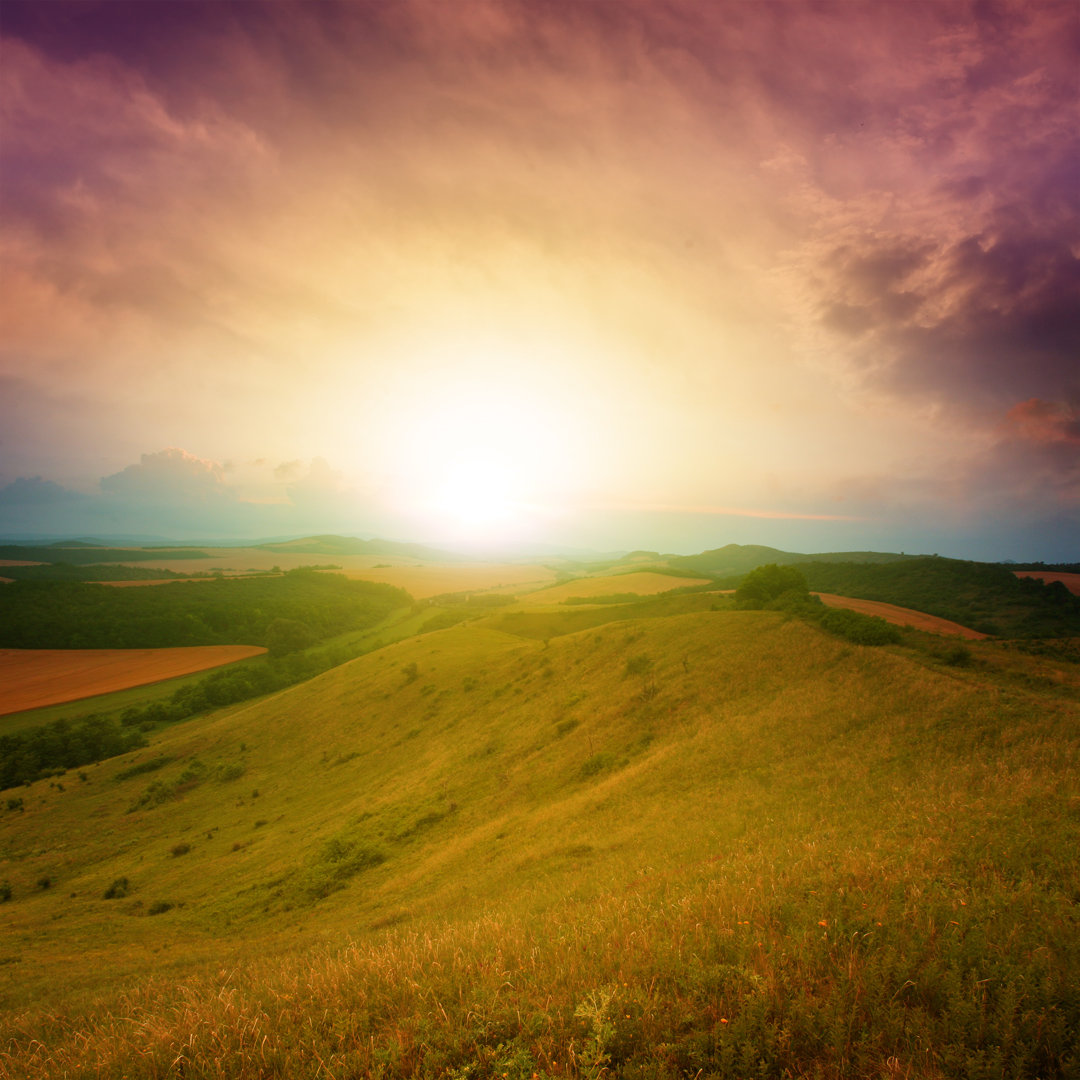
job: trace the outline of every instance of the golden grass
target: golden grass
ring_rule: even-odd
[[[257,646],[232,645],[123,650],[38,650],[0,649],[0,716],[151,684],[218,667],[265,653],[267,649]]]
[[[643,596],[650,596],[688,586],[708,584],[708,579],[684,578],[647,571],[597,577],[583,577],[521,597],[523,603],[556,604],[567,599],[597,597],[631,593]]]
[[[556,574],[550,568],[536,564],[452,564],[374,568],[359,568],[350,566],[347,558],[339,560],[347,577],[387,584],[402,588],[418,599],[451,593],[472,592],[516,592],[526,587],[536,588],[555,580]]]
[[[696,1075],[701,1054],[747,1045],[773,1063],[767,1075],[954,1075],[933,1054],[935,972],[1025,963],[1025,1014],[1037,1019],[1040,980],[1066,980],[1077,937],[1066,909],[1080,882],[1066,825],[1080,798],[1080,706],[997,679],[983,668],[936,670],[923,655],[851,646],[776,613],[717,611],[610,624],[540,643],[472,624],[399,642],[277,695],[173,727],[150,748],[89,770],[87,781],[39,782],[19,793],[26,805],[0,817],[0,850],[14,898],[0,907],[3,1021],[0,1025],[0,1074],[50,1076],[439,1076],[472,1064],[475,1076],[600,1076],[598,1040],[611,1024],[607,1053],[656,1055],[651,1076]],[[156,777],[174,783],[191,761],[241,766],[239,779],[211,775],[158,806],[134,806]],[[338,880],[327,851],[378,848],[386,860]],[[775,1014],[784,1017],[792,1054],[765,1039]],[[172,759],[156,772],[122,779],[125,768],[162,756]],[[128,897],[104,901],[103,891],[120,875],[132,881]],[[726,1075],[752,1075],[759,1065],[733,1058]],[[176,905],[159,917],[146,914],[156,900]]]

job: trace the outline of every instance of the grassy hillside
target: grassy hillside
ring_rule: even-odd
[[[705,596],[653,600],[655,617],[619,621],[622,611],[508,614],[399,642],[280,694],[170,728],[137,754],[20,791],[21,804],[0,814],[0,852],[11,898],[0,906],[0,1069],[27,1076],[636,1076],[1070,1076],[1079,1067],[1080,875],[1080,670],[1059,659],[1053,693],[1035,678],[1037,659],[979,642],[970,667],[950,668],[912,650],[856,648],[778,613],[699,610]],[[525,623],[592,616],[610,621],[543,641]]]

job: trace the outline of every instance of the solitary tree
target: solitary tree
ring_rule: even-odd
[[[767,564],[758,567],[749,573],[735,592],[735,598],[738,606],[748,608],[760,608],[783,595],[790,594],[793,599],[809,599],[808,585],[805,577],[796,567]]]

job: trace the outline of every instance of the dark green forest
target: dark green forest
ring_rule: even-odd
[[[90,715],[76,721],[59,720],[27,731],[0,736],[0,788],[8,788],[105,759],[145,744],[145,731],[216,708],[278,690],[350,660],[364,650],[359,646],[333,642],[316,648],[321,639],[374,626],[396,609],[411,603],[411,597],[399,588],[308,570],[296,570],[271,578],[215,579],[125,590],[74,582],[19,582],[0,588],[0,646],[35,648],[123,648],[245,643],[267,646],[271,655],[249,663],[231,665],[177,689],[169,699],[127,709],[121,716]]]
[[[835,563],[816,562],[798,564],[811,590],[891,603],[945,618],[988,634],[1009,637],[1066,637],[1080,635],[1080,599],[1059,583],[1045,583],[1033,578],[1020,578],[1002,565],[955,560],[932,556],[881,564]]]
[[[178,582],[145,588],[123,589],[74,581],[15,581],[0,589],[0,648],[143,648],[229,644],[274,646],[274,623],[300,623],[308,630],[308,643],[373,624],[394,609],[412,603],[405,591],[385,584],[349,580],[340,575],[302,569],[277,576]]]

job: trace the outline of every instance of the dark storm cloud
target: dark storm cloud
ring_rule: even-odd
[[[899,248],[870,240],[860,247],[833,253],[832,297],[821,313],[828,326],[861,340],[855,352],[867,362],[880,364],[873,378],[892,391],[935,400],[953,400],[962,411],[972,410],[987,417],[1001,416],[1018,401],[1032,396],[1062,400],[1080,399],[1080,257],[1080,228],[1039,235],[1037,230],[983,233],[934,251],[925,247]]]

